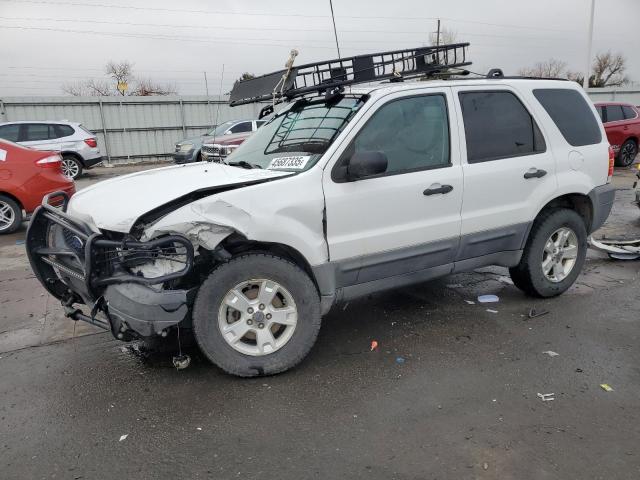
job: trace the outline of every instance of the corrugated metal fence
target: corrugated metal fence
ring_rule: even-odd
[[[95,133],[102,151],[111,163],[126,163],[144,161],[157,161],[172,154],[175,142],[184,138],[203,134],[214,125],[230,120],[256,118],[262,105],[245,105],[232,108],[227,104],[228,97],[183,96],[179,97],[13,97],[0,99],[0,122],[26,120],[65,120],[82,123],[84,127]]]
[[[212,125],[229,120],[256,118],[262,105],[245,105],[232,108],[227,105],[228,98],[215,96],[181,96],[177,97],[13,97],[0,99],[0,121],[36,120],[67,120],[81,123],[90,130],[96,133],[102,150],[111,163],[126,163],[144,161],[156,161],[170,156],[174,149],[174,143],[186,137],[199,135],[206,132]],[[591,89],[587,92],[593,101],[622,101],[640,105],[640,90],[618,89]]]

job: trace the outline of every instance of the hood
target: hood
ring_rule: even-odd
[[[197,191],[212,188],[265,180],[290,175],[290,172],[256,169],[249,170],[217,163],[197,163],[172,166],[139,172],[103,181],[79,191],[71,198],[68,208],[68,213],[98,228],[125,233],[129,232],[138,218],[144,214],[171,201]]]
[[[254,132],[244,132],[240,133],[226,135],[216,136],[214,142],[214,137],[210,136],[203,139],[203,144],[218,144],[222,145],[235,144],[241,143]]]
[[[183,139],[174,143],[177,145],[187,143],[199,143],[203,141],[203,139],[207,138],[205,134],[201,136],[191,137]]]

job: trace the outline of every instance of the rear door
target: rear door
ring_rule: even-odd
[[[547,146],[539,122],[533,115],[528,99],[506,84],[488,88],[484,86],[454,87],[458,116],[462,119],[461,138],[464,180],[464,193],[461,220],[461,244],[457,259],[461,261],[494,253],[521,249],[531,221],[535,216],[541,202],[556,190],[556,161]]]
[[[606,105],[605,109],[606,113],[605,117],[606,121],[604,124],[607,137],[615,152],[617,153],[620,147],[626,138],[625,135],[629,128],[628,122],[625,118],[624,112],[621,105]]]
[[[60,150],[56,139],[56,134],[54,125],[43,123],[26,123],[21,125],[20,144],[39,150]]]

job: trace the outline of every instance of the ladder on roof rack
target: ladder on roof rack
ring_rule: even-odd
[[[313,92],[330,91],[339,87],[388,79],[395,80],[413,76],[434,74],[450,68],[458,68],[470,65],[466,58],[468,43],[458,43],[437,46],[416,48],[375,53],[300,65],[243,81],[236,81],[231,91],[229,104],[233,106],[270,100],[275,102],[293,98]],[[292,58],[298,53],[292,51]]]

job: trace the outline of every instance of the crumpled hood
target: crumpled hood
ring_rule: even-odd
[[[140,216],[162,205],[192,192],[208,188],[251,182],[290,175],[290,172],[256,169],[249,170],[217,163],[198,163],[194,164],[179,165],[139,172],[103,181],[81,190],[72,197],[67,210],[68,214],[89,223],[97,228],[126,233]]]

